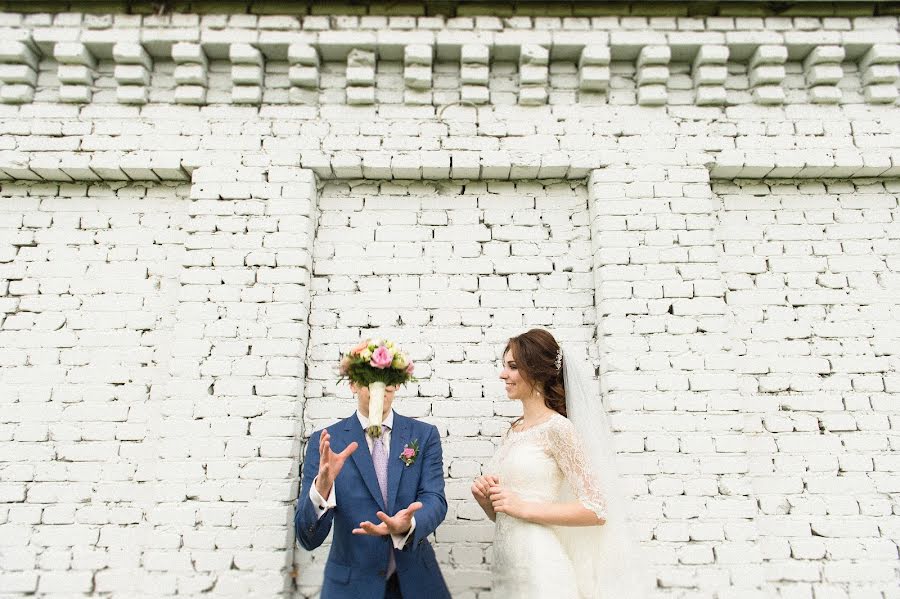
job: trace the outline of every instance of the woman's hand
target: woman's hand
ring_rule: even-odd
[[[520,499],[518,495],[504,488],[498,484],[490,485],[489,494],[493,510],[497,513],[504,513],[510,516],[524,520],[528,520],[528,509],[530,504]]]
[[[496,476],[490,475],[483,475],[474,479],[471,489],[473,497],[481,504],[490,503],[489,492],[492,485],[499,485],[499,480]]]
[[[474,479],[471,489],[471,493],[481,508],[492,521],[495,516],[490,497],[490,489],[492,485],[498,485],[499,481],[498,477],[491,475],[482,475]]]

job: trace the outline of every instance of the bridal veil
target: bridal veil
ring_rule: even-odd
[[[593,599],[642,599],[647,596],[651,581],[647,565],[641,557],[637,540],[628,522],[628,511],[623,488],[616,469],[613,436],[602,400],[592,377],[586,367],[573,351],[560,349],[568,417],[580,437],[597,481],[605,496],[607,504],[607,520],[603,526],[583,527],[559,527],[558,532],[575,567],[579,590],[583,597]]]

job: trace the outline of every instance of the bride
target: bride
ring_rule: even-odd
[[[523,402],[523,416],[514,422],[483,476],[474,479],[472,494],[488,517],[496,523],[492,560],[493,597],[580,599],[638,599],[645,594],[641,571],[631,547],[632,537],[627,528],[625,507],[615,471],[611,432],[598,394],[592,392],[590,377],[577,367],[575,356],[563,351],[550,333],[537,328],[510,339],[504,351],[500,378],[505,381],[507,397]]]

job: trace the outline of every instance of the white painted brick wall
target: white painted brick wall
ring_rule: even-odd
[[[0,113],[0,595],[316,595],[325,553],[296,550],[290,525],[304,441],[312,430],[352,411],[347,389],[336,386],[332,369],[339,349],[378,325],[414,350],[421,380],[403,391],[397,409],[436,424],[443,433],[450,513],[435,537],[439,558],[457,599],[489,598],[490,529],[467,492],[518,406],[503,399],[496,377],[498,353],[509,335],[540,325],[583,347],[599,365],[599,383],[612,414],[633,512],[662,597],[895,598],[898,573],[898,285],[899,122],[896,118],[897,17],[457,16],[90,15],[0,13],[8,40],[4,73],[27,82],[5,82]],[[125,91],[146,106],[119,103],[112,45],[139,41],[152,60],[149,84]],[[839,104],[812,92],[803,62],[816,47],[844,49]],[[550,55],[544,105],[520,106],[519,47],[542,43]],[[55,42],[84,43],[94,82],[75,97],[62,93]],[[378,55],[365,105],[347,106],[347,52],[366,43]],[[751,88],[748,62],[761,44],[787,50],[783,85]],[[692,67],[697,51],[727,48],[725,83],[700,101]],[[199,46],[199,87],[181,104],[171,46],[174,39]],[[671,50],[666,83],[640,86],[653,106],[638,106],[638,56],[647,45]],[[230,43],[261,50],[262,84],[234,95]],[[405,88],[403,57],[407,43],[434,47],[431,88]],[[477,93],[460,92],[462,45],[485,48]],[[318,53],[301,86],[291,80],[289,44],[304,43]],[[585,46],[601,49],[602,83],[584,88],[578,61]]]
[[[887,592],[896,581],[896,537],[894,508],[897,496],[896,450],[898,409],[893,382],[896,363],[891,340],[897,339],[896,300],[899,290],[896,234],[898,183],[823,181],[800,184],[788,182],[766,186],[740,182],[715,184],[714,191],[721,200],[717,237],[723,245],[722,266],[728,303],[740,325],[732,338],[741,347],[740,376],[749,415],[746,439],[751,449],[751,487],[758,501],[759,548],[768,587],[786,593],[803,593],[812,587],[823,593],[837,593],[845,585],[868,581],[873,593]],[[765,192],[765,203],[748,194]]]
[[[107,589],[108,567],[140,568],[142,535],[157,515],[155,455],[157,402],[161,399],[178,299],[177,279],[188,186],[162,185],[5,185],[0,206],[4,252],[3,271],[2,381],[0,499],[2,586],[5,592],[71,593]]]

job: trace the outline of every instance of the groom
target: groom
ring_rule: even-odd
[[[440,570],[433,549],[426,539],[446,517],[441,444],[436,427],[397,414],[390,408],[397,387],[387,386],[384,400],[383,433],[376,440],[363,432],[368,426],[369,388],[351,383],[351,390],[358,396],[358,411],[327,429],[314,432],[310,437],[304,462],[301,490],[294,521],[297,540],[306,550],[313,550],[322,544],[333,525],[333,541],[326,565],[320,599],[451,599]]]

